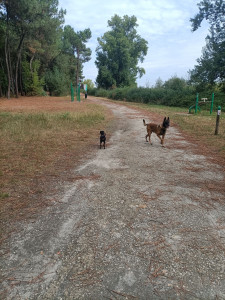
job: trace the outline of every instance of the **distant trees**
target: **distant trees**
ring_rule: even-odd
[[[194,86],[189,84],[188,80],[183,79],[176,76],[171,77],[171,78],[164,82],[159,78],[156,82],[154,86],[150,87],[134,87],[136,86],[118,88],[105,90],[106,89],[98,89],[96,88],[89,90],[89,94],[99,97],[107,97],[111,99],[118,100],[124,100],[130,102],[136,102],[154,104],[165,105],[170,106],[185,107],[187,108],[191,105],[195,103],[196,95],[196,90]],[[205,94],[204,96],[210,96],[210,94]]]
[[[9,99],[11,95],[19,96],[19,94],[34,95],[43,93],[43,89],[53,94],[57,95],[64,94],[68,91],[71,81],[76,82],[82,75],[83,63],[90,59],[91,51],[85,44],[91,36],[90,28],[76,33],[71,26],[67,26],[63,29],[65,10],[58,8],[58,0],[0,0],[0,96],[6,95]]]
[[[65,51],[70,55],[71,55],[76,58],[75,66],[76,74],[76,84],[79,84],[80,72],[82,69],[82,64],[89,61],[91,58],[91,49],[86,47],[87,40],[88,41],[91,37],[91,33],[90,29],[86,29],[82,31],[75,32],[73,28],[69,25],[68,25],[64,27],[63,39],[64,45],[64,51]]]
[[[95,86],[91,79],[86,79],[82,82],[85,84],[87,84],[87,88],[89,92],[90,89],[94,89]]]
[[[225,16],[225,2],[221,0],[203,0],[198,4],[199,10],[198,14],[194,15],[196,16],[190,20],[192,24],[192,30],[195,31],[200,27],[203,20],[207,20],[210,26],[210,30],[208,35],[206,38],[206,45],[204,49],[201,57],[197,60],[198,64],[190,72],[190,77],[191,81],[203,87],[208,84],[213,85],[216,83],[221,85],[222,89],[225,90]]]
[[[148,49],[147,45],[147,41],[142,38],[138,35],[136,30],[137,24],[137,20],[135,16],[130,17],[126,15],[122,18],[115,14],[108,22],[108,26],[112,29],[106,32],[102,37],[97,39],[99,44],[96,50],[96,65],[98,69],[98,73],[96,81],[99,87],[107,89],[113,87],[119,87],[135,85],[136,83],[137,76],[141,76],[145,73],[144,69],[139,67],[138,63],[143,61]]]
[[[60,44],[59,53],[50,63],[45,77],[46,81],[46,85],[51,95],[56,95],[65,94],[68,89],[70,82],[75,82],[75,86],[77,86],[78,82],[83,78],[82,74],[83,70],[83,63],[89,61],[91,57],[91,49],[86,47],[86,43],[91,36],[91,32],[90,29],[86,29],[83,31],[75,32],[73,28],[69,25],[66,25],[62,33]]]
[[[4,49],[5,61],[1,60],[2,64],[1,72],[5,72],[7,75],[7,97],[10,98],[10,92],[18,97],[19,89],[22,94],[24,90],[23,79],[23,62],[28,62],[30,69],[30,77],[28,81],[38,74],[37,65],[34,69],[33,64],[35,59],[40,60],[45,52],[45,57],[49,57],[50,60],[54,54],[52,47],[52,42],[57,32],[64,21],[64,11],[62,10],[58,11],[58,1],[54,0],[45,1],[37,0],[28,1],[28,0],[19,1],[15,0],[2,0],[0,8],[0,19],[2,31],[4,38],[4,43],[0,45],[1,49]],[[27,70],[25,72],[27,75]],[[40,81],[36,83],[39,84]]]

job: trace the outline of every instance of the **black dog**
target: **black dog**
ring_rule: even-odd
[[[100,150],[101,148],[102,142],[105,150],[106,135],[104,131],[100,131]]]

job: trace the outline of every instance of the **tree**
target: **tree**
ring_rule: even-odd
[[[91,54],[91,50],[85,46],[87,41],[91,36],[91,32],[90,29],[86,29],[83,31],[75,32],[71,26],[68,25],[64,27],[61,38],[61,43],[59,46],[60,51],[58,55],[51,61],[45,74],[45,78],[46,86],[51,95],[58,95],[67,93],[71,82],[75,82],[77,85],[84,75],[82,75],[83,65],[86,61],[90,60]]]
[[[112,29],[105,33],[102,37],[97,39],[99,44],[96,50],[96,59],[95,63],[98,69],[98,73],[96,81],[99,87],[107,89],[111,88],[113,86],[121,87],[135,85],[136,83],[137,76],[141,77],[145,73],[144,69],[139,67],[138,63],[143,61],[148,49],[147,45],[147,41],[142,38],[138,35],[136,30],[137,24],[137,20],[135,16],[130,17],[126,15],[122,18],[115,14],[108,22],[108,26]]]
[[[63,34],[64,42],[64,51],[66,52],[74,58],[75,58],[74,65],[76,72],[76,85],[78,85],[79,81],[79,80],[82,76],[82,72],[83,64],[91,59],[91,49],[86,47],[87,40],[88,41],[91,37],[91,33],[90,29],[86,29],[82,31],[75,32],[73,28],[71,26],[67,25],[64,29],[64,36]]]
[[[186,83],[185,79],[177,77],[178,76],[174,76],[172,77],[166,81],[165,82],[163,85],[163,86],[165,89],[169,89],[179,92],[179,91],[183,91],[187,85],[187,81]]]
[[[44,42],[50,46],[51,42],[51,35],[54,30],[57,31],[64,21],[64,17],[65,11],[61,10],[58,11],[58,0],[19,0],[2,0],[0,7],[0,21],[4,23],[4,30],[5,42],[4,40],[5,58],[6,65],[5,67],[8,79],[8,89],[7,96],[10,97],[10,90],[18,97],[19,89],[19,83],[22,83],[21,77],[22,71],[22,59],[27,57],[25,50],[30,42],[31,56],[31,66],[35,55],[40,47],[40,45],[44,51],[43,42]],[[36,43],[38,40],[40,43]],[[47,51],[45,55],[46,57]],[[32,66],[31,71],[32,73]]]
[[[223,85],[223,89],[225,89],[225,17],[224,19],[225,11],[225,2],[222,0],[203,0],[198,4],[199,10],[198,14],[194,15],[196,16],[190,20],[192,24],[192,30],[195,31],[200,27],[203,20],[207,20],[210,26],[209,34],[206,39],[206,46],[204,47],[202,57],[197,60],[198,63],[193,70],[190,71],[190,77],[191,81],[200,84],[210,84],[212,85],[219,82]]]
[[[91,79],[85,79],[83,82],[83,84],[87,84],[87,90],[93,89],[95,87],[94,84]]]
[[[154,87],[157,88],[162,88],[163,86],[163,81],[160,77],[156,80],[155,85]]]
[[[82,77],[83,64],[91,58],[91,50],[85,45],[92,34],[89,28],[82,31],[75,32],[72,27],[68,26],[63,27],[65,10],[58,9],[58,0],[0,0],[0,96],[4,94],[9,98],[11,94],[18,96],[20,92],[22,94],[33,95],[36,93],[43,93],[44,88],[52,94],[58,95],[67,93],[71,81],[79,81]]]

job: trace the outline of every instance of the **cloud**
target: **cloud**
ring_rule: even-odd
[[[186,76],[188,70],[192,68],[196,63],[196,59],[201,56],[201,50],[205,43],[205,39],[208,28],[206,23],[196,32],[192,34],[190,20],[198,11],[196,0],[187,0],[183,1],[179,0],[122,0],[106,1],[98,0],[94,1],[88,0],[79,1],[67,0],[59,0],[59,7],[67,10],[67,14],[65,18],[65,23],[71,25],[75,31],[82,30],[86,28],[90,28],[92,32],[92,37],[88,43],[88,47],[92,48],[92,60],[84,65],[84,76],[95,81],[97,74],[97,70],[94,63],[95,59],[95,51],[98,44],[97,37],[101,37],[108,29],[108,21],[116,14],[122,17],[125,15],[131,16],[136,15],[138,25],[137,30],[139,35],[148,41],[149,47],[148,53],[142,65],[146,70],[146,74],[142,79],[138,79],[138,83],[143,85],[146,80],[155,81],[159,76],[164,80],[176,74]]]

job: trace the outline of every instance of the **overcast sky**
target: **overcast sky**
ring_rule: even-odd
[[[188,70],[192,69],[196,63],[196,59],[200,57],[202,49],[205,45],[205,39],[208,32],[208,26],[205,22],[195,33],[191,32],[191,27],[190,18],[194,17],[198,10],[197,4],[201,0],[115,0],[111,1],[103,0],[82,0],[78,1],[70,0],[59,0],[59,8],[66,9],[65,24],[73,27],[76,32],[90,27],[92,33],[92,37],[86,45],[92,49],[92,60],[84,64],[84,73],[85,79],[91,79],[94,83],[98,72],[94,62],[96,58],[95,51],[98,44],[97,37],[101,37],[105,32],[109,30],[108,21],[116,14],[122,17],[125,15],[132,16],[136,16],[138,25],[137,31],[140,36],[148,41],[148,53],[144,61],[140,66],[144,68],[146,73],[143,77],[137,80],[138,86],[153,86],[159,77],[164,81],[175,75],[188,79]]]

